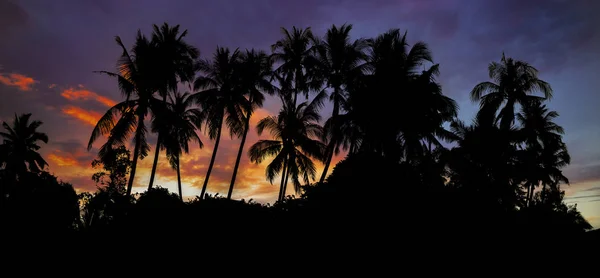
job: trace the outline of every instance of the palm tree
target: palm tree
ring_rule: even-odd
[[[179,81],[184,82],[191,82],[195,73],[194,70],[195,63],[199,55],[198,49],[185,42],[184,38],[187,34],[187,29],[180,33],[179,30],[180,26],[176,25],[172,27],[165,23],[161,26],[153,25],[153,31],[151,43],[154,54],[151,61],[154,78],[159,94],[166,105],[168,92],[175,92]],[[153,184],[164,132],[159,127],[154,160],[148,188],[151,189]],[[157,124],[162,121],[162,125],[168,125],[169,123],[161,119],[161,113],[155,113]]]
[[[533,101],[539,101],[543,99],[548,99],[552,97],[552,89],[550,85],[544,81],[539,79],[537,69],[525,62],[521,61],[516,61],[511,58],[506,58],[503,52],[500,63],[496,62],[492,62],[488,67],[490,80],[491,78],[493,82],[488,81],[480,83],[474,87],[470,94],[473,101],[480,101],[480,113],[493,114],[500,110],[499,114],[496,121],[500,121],[500,126],[504,129],[509,129],[514,122],[515,116],[515,104],[526,105]],[[540,91],[544,96],[543,98],[532,94]],[[504,102],[504,108],[500,109]]]
[[[344,90],[352,81],[363,73],[362,61],[366,58],[362,50],[366,47],[366,42],[361,39],[351,42],[349,34],[353,26],[344,24],[339,28],[334,25],[328,30],[323,40],[314,40],[318,72],[327,82],[327,86],[333,90],[331,93],[330,98],[333,104],[332,118],[336,118],[340,113],[341,106],[346,97]],[[323,182],[327,174],[335,150],[339,151],[341,141],[339,136],[333,136],[329,138],[324,169],[319,182]],[[332,129],[340,129],[340,126],[331,126]],[[329,132],[325,134],[335,135],[335,132]]]
[[[358,126],[361,134],[361,150],[379,153],[394,159],[410,161],[424,154],[426,150],[425,143],[440,145],[436,137],[442,135],[441,125],[456,116],[457,106],[455,102],[441,93],[441,86],[435,81],[435,77],[439,74],[438,65],[432,63],[431,53],[426,44],[422,42],[418,42],[409,47],[405,33],[401,34],[398,29],[393,29],[368,41],[366,69],[368,74],[360,78],[349,91],[350,103],[351,107],[343,107],[348,111],[352,111],[354,121],[351,126]],[[429,63],[430,67],[422,70]]]
[[[165,116],[169,119],[170,127],[167,137],[164,142],[170,165],[177,171],[178,191],[181,200],[183,201],[180,169],[181,163],[180,158],[182,151],[189,154],[189,142],[193,141],[198,143],[201,149],[204,145],[195,131],[200,128],[202,121],[202,113],[198,108],[194,107],[195,101],[188,92],[184,94],[176,94],[175,97],[170,96],[169,113]]]
[[[201,198],[204,197],[219,145],[223,125],[224,121],[232,137],[242,135],[245,129],[245,112],[249,110],[250,104],[243,91],[239,89],[240,85],[239,77],[237,71],[239,65],[240,53],[237,49],[231,53],[227,48],[218,47],[213,57],[213,61],[203,60],[199,62],[199,70],[204,74],[195,80],[194,85],[195,90],[204,90],[197,93],[192,97],[202,106],[202,112],[208,134],[211,140],[215,140],[215,144],[211,159],[201,193]]]
[[[261,140],[253,145],[248,152],[251,162],[260,163],[268,157],[275,156],[266,169],[267,179],[272,183],[276,175],[281,171],[281,185],[278,200],[283,200],[287,187],[287,180],[291,177],[296,192],[300,191],[301,184],[299,179],[301,176],[306,184],[316,178],[316,168],[311,158],[322,160],[326,146],[319,139],[322,135],[322,128],[318,123],[320,116],[318,111],[327,95],[322,91],[310,103],[304,102],[295,107],[291,97],[282,97],[283,106],[278,115],[264,118],[257,125],[257,131],[260,135],[264,130],[268,130],[274,138],[273,140]]]
[[[311,43],[315,40],[310,28],[303,29],[294,27],[291,32],[284,28],[280,28],[284,37],[271,46],[272,52],[271,57],[274,62],[282,63],[274,72],[278,74],[294,80],[293,101],[296,105],[298,93],[303,93],[308,100],[308,94],[310,90],[318,90],[321,84],[320,78],[316,78],[314,73],[316,61],[313,55],[313,49]]]
[[[15,181],[21,175],[28,171],[38,173],[48,164],[37,151],[41,148],[38,142],[48,143],[48,136],[44,133],[36,131],[42,125],[41,121],[30,121],[31,113],[16,116],[16,113],[12,126],[5,122],[1,123],[5,130],[0,133],[0,137],[3,137],[3,142],[0,146],[0,168],[4,168],[4,170],[9,176],[13,176],[8,180],[11,182]]]
[[[87,149],[91,150],[94,142],[100,135],[109,135],[107,141],[100,149],[99,156],[103,157],[105,153],[116,147],[124,145],[133,131],[134,152],[126,195],[130,196],[136,171],[138,158],[142,159],[146,157],[150,148],[146,141],[146,134],[147,130],[144,121],[147,114],[153,107],[160,107],[162,103],[152,97],[156,89],[151,68],[148,66],[153,58],[153,53],[150,42],[139,30],[130,56],[120,37],[116,37],[117,44],[122,48],[123,52],[117,64],[118,73],[103,71],[98,72],[117,78],[119,87],[126,100],[110,108],[99,120],[92,132]]]
[[[550,186],[555,190],[560,182],[564,182],[568,183],[568,179],[563,175],[560,169],[570,163],[570,158],[566,146],[562,140],[563,128],[552,121],[559,115],[556,111],[550,111],[539,101],[535,101],[522,106],[522,112],[516,115],[516,116],[522,127],[520,131],[522,137],[526,145],[526,149],[523,152],[524,171],[527,176],[527,191],[528,189],[527,199],[528,205],[532,200],[535,187],[540,183],[545,187]]]
[[[241,92],[247,95],[250,104],[249,108],[245,113],[244,129],[230,185],[228,192],[227,198],[230,199],[232,194],[244,146],[249,129],[249,122],[253,112],[256,108],[261,107],[265,98],[263,92],[272,95],[275,89],[270,82],[272,75],[272,63],[266,54],[262,51],[248,50],[241,56],[239,67],[240,88]]]

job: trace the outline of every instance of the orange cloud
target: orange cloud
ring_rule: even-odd
[[[0,73],[0,83],[4,84],[4,85],[16,87],[20,90],[23,91],[30,91],[32,88],[33,84],[37,82],[32,78],[24,75],[13,73],[12,73],[7,76],[4,76],[6,75]]]
[[[67,106],[62,109],[63,114],[70,116],[90,125],[95,126],[101,116],[99,113],[92,111],[87,111],[78,107],[72,106]]]
[[[101,103],[106,106],[109,107],[115,106],[116,102],[106,97],[100,95],[94,92],[84,89],[82,85],[79,85],[79,89],[71,88],[65,90],[60,94],[65,98],[71,100],[80,100],[78,99],[87,100],[94,100]]]
[[[76,166],[79,164],[77,160],[71,157],[66,156],[62,155],[59,153],[52,153],[48,155],[48,159],[56,164],[56,165],[61,166]]]

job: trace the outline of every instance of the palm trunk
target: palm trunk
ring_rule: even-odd
[[[281,192],[281,200],[285,199],[285,194],[287,190],[287,182],[290,176],[290,166],[289,168],[290,162],[288,162],[288,166],[287,171],[285,174],[285,182],[283,184],[283,190]]]
[[[158,134],[156,146],[155,151],[155,155],[149,183],[148,190],[152,189],[153,184],[155,176],[158,160],[160,152],[160,146],[162,134],[162,132],[159,132]],[[166,104],[166,92],[163,97],[163,103]]]
[[[141,145],[141,141],[139,136],[137,136],[137,130],[136,132],[136,140],[134,149],[133,160],[132,162],[130,175],[127,188],[126,195],[128,198],[131,194],[132,188],[135,175],[136,171],[137,163],[139,155]],[[140,124],[143,123],[144,119],[144,115],[143,114],[140,118],[140,122],[138,124],[138,129],[140,128]]]
[[[204,182],[201,193],[200,198],[203,199],[206,192],[206,190],[210,176],[215,160],[220,140],[221,136],[222,127],[223,123],[223,119],[222,118],[217,134],[217,136],[214,147],[213,152],[209,166]]]
[[[182,187],[181,182],[180,165],[180,161],[179,156],[178,154],[176,158],[177,160],[177,169],[176,167],[177,173],[178,187],[179,197],[180,195],[180,199],[183,203]]]
[[[280,191],[279,189],[278,201],[282,201],[283,187],[284,187],[285,179],[287,168],[287,163],[288,163],[287,159],[285,159],[282,171],[281,178]]]
[[[155,151],[155,155],[149,183],[148,188],[148,190],[152,189],[156,171],[160,150],[161,134],[159,131],[158,136]]]
[[[234,186],[241,157],[249,128],[249,123],[250,115],[248,115],[245,125],[245,130],[243,135],[241,141],[236,161],[233,172],[232,178],[228,192],[227,199],[231,199],[232,194]]]
[[[324,169],[319,182],[323,183],[327,174],[334,153],[334,149],[336,144],[336,140],[335,136],[332,136],[328,146],[327,147],[326,156],[326,160],[325,164]],[[334,105],[332,115],[334,122],[339,114],[339,89],[335,89],[334,94]],[[334,130],[336,128],[335,124],[334,126]]]

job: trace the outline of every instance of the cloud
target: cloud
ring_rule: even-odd
[[[56,165],[61,166],[75,166],[79,165],[78,161],[75,158],[68,156],[68,154],[63,153],[59,151],[57,151],[57,152],[49,154],[47,158],[56,164]]]
[[[23,91],[29,91],[33,88],[32,87],[37,81],[30,77],[21,74],[13,73],[7,75],[0,73],[0,83],[4,84],[4,85],[16,87],[20,90]]]
[[[95,126],[98,121],[101,117],[101,114],[97,112],[93,111],[87,111],[81,108],[74,106],[66,106],[62,109],[62,113],[69,116],[77,119],[86,124],[93,126]]]
[[[79,84],[79,89],[71,88],[65,89],[60,95],[69,100],[93,100],[98,102],[108,107],[113,107],[116,103],[115,101],[109,98],[100,95],[92,91],[84,89],[83,85]]]

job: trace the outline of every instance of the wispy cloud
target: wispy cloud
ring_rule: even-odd
[[[60,152],[55,152],[48,155],[48,159],[53,162],[58,166],[76,166],[79,164],[77,160],[68,154]]]
[[[0,73],[0,83],[1,83],[7,86],[17,87],[19,90],[24,91],[29,91],[33,88],[32,87],[37,81],[32,78],[24,75],[15,73],[7,74]]]
[[[66,106],[62,109],[62,113],[77,119],[89,125],[94,126],[95,126],[101,116],[100,113],[93,111],[87,111],[81,108],[74,106]]]
[[[85,89],[84,89],[83,85],[79,84],[78,88],[69,88],[62,91],[61,96],[69,100],[93,100],[98,102],[108,107],[114,106],[117,103],[111,99],[98,94],[98,93]]]

